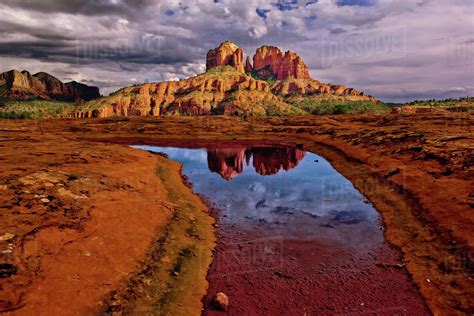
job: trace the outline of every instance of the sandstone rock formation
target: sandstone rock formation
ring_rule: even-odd
[[[256,53],[253,58],[254,63],[253,68],[260,78],[265,79],[285,80],[289,78],[300,79],[311,79],[307,66],[297,54],[289,51],[284,53],[277,47],[265,45],[257,49]]]
[[[64,83],[52,75],[42,72],[32,75],[27,71],[20,72],[16,70],[12,70],[0,74],[0,85],[2,88],[2,97],[28,99],[38,97],[45,99],[53,99],[67,101],[88,101],[100,97],[99,90],[97,87],[92,87],[75,82]]]
[[[313,79],[307,80],[295,79],[291,78],[284,81],[277,81],[271,88],[274,94],[283,96],[296,95],[319,95],[328,94],[336,96],[344,96],[349,97],[348,100],[353,101],[366,101],[377,102],[374,97],[365,95],[364,93],[353,88],[349,88],[343,85],[337,85],[325,84]]]
[[[207,71],[216,67],[228,65],[233,67],[238,71],[244,73],[243,56],[243,50],[233,43],[229,41],[225,41],[217,48],[213,49],[208,52],[206,60],[206,71]]]
[[[250,56],[247,56],[246,61],[245,67],[245,71],[248,75],[249,74],[252,72],[253,68],[250,61]]]
[[[300,96],[337,96],[337,101],[364,101],[377,102],[373,97],[367,96],[357,90],[340,85],[325,84],[310,78],[307,67],[298,55],[292,52],[283,53],[280,49],[272,46],[261,46],[253,57],[254,63],[252,67],[249,56],[243,64],[243,50],[228,40],[216,48],[209,51],[206,62],[207,72],[185,80],[145,84],[124,88],[107,97],[92,101],[86,104],[78,111],[74,113],[74,117],[105,117],[113,115],[135,116],[228,114],[235,115],[274,115],[303,114],[307,113],[297,106],[300,102],[290,99]]]
[[[139,86],[128,87],[120,90],[108,97],[95,100],[85,105],[84,110],[76,113],[74,117],[104,117],[114,114],[129,116],[184,115],[237,114],[245,114],[266,115],[269,109],[282,113],[289,113],[293,111],[292,107],[271,92],[270,86],[267,82],[254,79],[232,68],[222,72],[212,73],[206,73],[186,80],[146,84]]]

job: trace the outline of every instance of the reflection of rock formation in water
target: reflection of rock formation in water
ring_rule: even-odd
[[[243,172],[243,163],[244,157],[248,166],[250,163],[250,159],[253,155],[253,166],[258,174],[265,175],[272,175],[278,173],[281,169],[288,170],[295,168],[305,155],[304,151],[299,149],[288,147],[258,147],[250,148],[242,147],[240,148],[224,148],[208,149],[208,165],[210,170],[219,174],[225,179],[229,180]]]
[[[246,148],[222,148],[218,149],[208,150],[208,166],[210,171],[215,172],[221,175],[224,179],[229,180],[233,178],[242,172],[243,172],[243,161],[246,150]]]
[[[296,167],[300,161],[304,158],[305,152],[296,148],[284,147],[270,148],[272,147],[262,147],[258,148],[252,148],[253,160],[253,165],[258,174],[265,175],[272,175],[278,173],[282,169],[287,171],[292,169]]]

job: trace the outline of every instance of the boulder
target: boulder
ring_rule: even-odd
[[[229,302],[229,298],[228,297],[225,293],[221,292],[218,292],[215,296],[213,300],[214,305],[218,308],[225,311],[228,309]]]

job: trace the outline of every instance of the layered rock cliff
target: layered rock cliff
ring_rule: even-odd
[[[65,101],[88,101],[100,97],[99,89],[96,87],[91,87],[74,81],[72,82],[64,83],[52,75],[42,72],[33,75],[26,71],[20,72],[16,70],[12,70],[0,74],[1,97],[8,98],[14,98],[27,99],[34,98],[53,99]]]
[[[145,84],[121,89],[110,96],[89,102],[73,115],[77,117],[105,117],[113,115],[138,116],[179,115],[202,115],[221,114],[244,115],[274,115],[303,114],[308,113],[297,105],[301,102],[294,96],[312,96],[302,101],[307,102],[317,96],[337,96],[337,100],[377,102],[373,97],[367,96],[357,90],[340,85],[325,84],[310,78],[307,67],[300,57],[292,52],[283,53],[280,49],[270,46],[261,46],[253,58],[254,63],[252,67],[249,56],[243,64],[243,50],[231,42],[227,41],[208,52],[206,62],[207,72],[185,80]]]
[[[272,111],[290,114],[294,109],[271,92],[270,86],[267,82],[254,79],[228,66],[220,66],[205,73],[186,80],[144,84],[139,86],[128,87],[120,90],[110,96],[93,101],[86,105],[82,111],[76,113],[75,117],[105,117],[115,114],[129,116],[187,115],[236,114],[244,114],[265,115]]]

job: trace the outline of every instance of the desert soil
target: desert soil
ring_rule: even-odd
[[[177,296],[180,290],[195,298],[189,309],[200,314],[200,299],[206,291],[205,274],[213,245],[212,218],[205,212],[206,207],[179,179],[179,165],[160,156],[138,151],[119,144],[148,143],[155,139],[250,140],[268,140],[294,142],[325,157],[370,200],[383,217],[387,241],[400,250],[407,270],[432,313],[437,315],[472,314],[474,291],[472,280],[473,216],[474,195],[473,188],[473,115],[466,113],[427,113],[406,115],[369,116],[239,118],[227,117],[198,117],[120,118],[87,120],[0,121],[0,182],[1,234],[8,233],[2,242],[0,309],[26,315],[37,309],[49,314],[60,311],[83,313],[136,310],[138,305],[165,310],[183,310],[184,297]],[[198,236],[191,234],[174,245],[175,234],[197,224],[200,228]],[[169,291],[152,281],[164,277]],[[193,283],[179,281],[187,277],[195,279]],[[197,283],[195,291],[187,288]],[[190,260],[196,256],[205,260]]]

